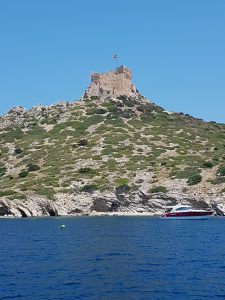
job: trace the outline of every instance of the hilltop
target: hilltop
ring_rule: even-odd
[[[182,113],[170,113],[142,96],[133,84],[131,71],[122,65],[114,71],[92,74],[91,83],[80,100],[73,102],[62,102],[49,106],[37,106],[27,111],[21,107],[16,107],[0,118],[0,215],[24,216],[89,214],[97,212],[110,213],[160,213],[165,205],[173,205],[180,202],[192,204],[199,207],[213,207],[219,215],[225,213],[225,125],[204,121]]]

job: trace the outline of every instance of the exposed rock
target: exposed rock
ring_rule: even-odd
[[[90,209],[92,210],[90,211],[94,210],[98,212],[105,212],[109,211],[110,207],[111,206],[106,205],[108,204],[106,199],[102,198],[95,198],[93,202],[93,204]]]
[[[5,201],[1,201],[0,204],[0,216],[7,216],[11,215],[11,212],[9,208],[6,203],[3,202]]]
[[[13,202],[3,198],[0,203],[0,217],[23,217],[46,216],[84,215],[93,214],[93,212],[108,214],[114,213],[123,214],[144,214],[146,213],[154,215],[159,215],[163,213],[166,206],[173,206],[180,203],[192,205],[197,208],[212,208],[217,215],[225,215],[225,206],[218,203],[218,198],[217,202],[191,197],[185,194],[173,193],[165,194],[161,193],[144,195],[143,193],[123,194],[123,199],[118,199],[117,195],[113,193],[98,193],[100,192],[91,194],[85,193],[72,195],[62,194],[57,194],[55,201],[51,201],[44,197],[36,196],[29,197],[28,200],[21,203],[21,200],[14,199]]]
[[[16,115],[20,115],[24,113],[25,109],[21,106],[17,106],[13,108],[8,112],[9,116],[10,114],[13,115],[11,114]]]

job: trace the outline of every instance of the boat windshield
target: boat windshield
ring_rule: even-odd
[[[193,209],[192,208],[188,206],[184,206],[176,208],[176,211],[185,211]]]

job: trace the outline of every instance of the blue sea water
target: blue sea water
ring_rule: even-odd
[[[50,300],[91,299],[131,299],[178,300],[225,299],[225,218],[214,218],[210,220],[164,220],[159,218],[145,217],[89,217],[53,218],[22,219],[0,219],[0,299]],[[66,228],[60,229],[60,224],[65,224]]]

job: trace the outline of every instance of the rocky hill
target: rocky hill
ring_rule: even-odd
[[[37,106],[27,111],[20,107],[16,107],[0,118],[0,216],[9,216],[69,215],[102,213],[113,214],[161,213],[164,206],[180,203],[190,203],[198,207],[213,207],[219,215],[225,213],[225,125],[212,122],[206,122],[181,113],[170,113],[140,95],[132,82],[130,70],[122,66],[116,70],[103,74],[93,73],[91,83],[81,100],[72,103],[64,102],[49,106]]]

